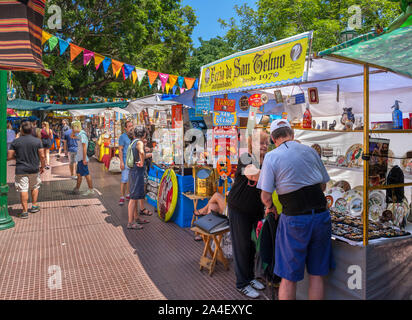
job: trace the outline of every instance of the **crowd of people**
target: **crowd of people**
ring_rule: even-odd
[[[331,243],[331,220],[325,197],[323,192],[330,178],[319,156],[315,150],[294,140],[294,133],[288,121],[281,119],[272,122],[269,134],[263,130],[257,131],[248,140],[248,152],[240,156],[234,181],[227,195],[227,202],[223,195],[216,193],[205,207],[198,210],[195,215],[204,215],[214,211],[222,214],[227,210],[231,236],[237,289],[247,297],[256,298],[260,295],[258,291],[265,288],[264,284],[255,277],[255,258],[256,248],[251,238],[252,231],[263,218],[273,214],[277,222],[275,246],[275,261],[273,273],[280,277],[279,299],[296,299],[296,284],[304,278],[305,267],[309,275],[309,299],[322,299],[324,295],[323,279],[334,266]],[[19,217],[27,218],[29,214],[41,211],[37,202],[41,179],[41,174],[50,167],[50,149],[56,139],[56,126],[52,130],[47,122],[42,122],[40,129],[35,122],[31,123],[26,121],[21,124],[21,129],[18,135],[13,137],[12,133],[7,132],[8,160],[16,159],[15,180],[16,190],[20,193],[23,210]],[[119,205],[123,206],[128,200],[128,229],[141,230],[144,224],[151,222],[143,217],[154,215],[145,206],[145,187],[148,168],[147,162],[152,156],[152,150],[147,143],[151,135],[144,126],[136,126],[129,120],[124,123],[124,132],[119,139],[119,155],[121,172]],[[94,194],[92,180],[88,166],[87,146],[90,138],[86,133],[80,121],[69,122],[64,119],[58,136],[62,142],[56,153],[63,153],[69,160],[70,176],[77,181],[73,193],[78,194],[84,176],[89,189],[82,195],[89,196]],[[283,212],[277,212],[272,195],[276,191]],[[269,138],[276,148],[268,153]],[[32,207],[28,209],[29,192],[32,198]]]

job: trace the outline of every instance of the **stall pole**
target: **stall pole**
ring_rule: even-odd
[[[364,142],[364,155],[366,155],[363,162],[363,225],[363,245],[366,246],[368,245],[368,230],[369,214],[368,216],[369,208],[369,202],[368,204],[369,196],[369,135],[370,131],[369,126],[369,65],[365,64],[364,67],[364,117],[364,134],[363,138]]]
[[[7,71],[3,70],[0,70],[0,149],[1,153],[0,162],[0,230],[3,230],[14,227],[15,223],[9,215],[8,212],[8,194],[9,188],[7,184],[7,135],[6,131],[7,117]]]

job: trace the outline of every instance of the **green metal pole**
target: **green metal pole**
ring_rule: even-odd
[[[0,156],[0,223],[0,230],[3,230],[14,227],[15,223],[8,213],[8,194],[9,188],[7,184],[7,135],[6,131],[7,117],[7,71],[3,70],[0,70]]]

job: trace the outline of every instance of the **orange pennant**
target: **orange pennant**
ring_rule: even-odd
[[[173,88],[173,87],[175,84],[177,80],[178,76],[174,75],[169,75],[169,83],[171,88]]]
[[[105,58],[104,56],[97,53],[95,53],[94,58],[95,62],[95,66],[96,70],[98,69],[101,63]]]
[[[49,40],[52,36],[52,35],[43,30],[42,31],[42,45]]]
[[[158,72],[149,70],[147,70],[148,78],[149,76],[149,81],[150,85],[154,85],[153,84],[156,79],[158,75]]]
[[[70,57],[71,61],[72,61],[85,49],[78,46],[71,43],[70,44]]]
[[[189,91],[192,87],[196,79],[194,78],[184,78],[185,80],[186,86]]]
[[[112,59],[112,64],[113,74],[117,76],[116,77],[119,75],[121,68],[122,67],[124,63],[116,60]]]
[[[136,82],[137,78],[137,74],[135,70],[132,71],[132,76],[133,84]]]

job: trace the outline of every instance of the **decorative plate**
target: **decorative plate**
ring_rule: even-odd
[[[314,144],[311,146],[319,155],[320,157],[321,155],[322,149],[320,145],[318,144]]]
[[[354,217],[357,217],[362,215],[363,207],[363,199],[359,196],[354,196],[350,201],[348,206],[349,210],[349,214]]]
[[[336,182],[333,187],[338,187],[342,188],[345,192],[349,191],[351,188],[350,184],[346,181],[345,180],[341,180],[341,181]]]
[[[340,198],[336,200],[335,205],[336,210],[340,213],[342,213],[342,214],[347,212],[347,202],[344,198]]]
[[[361,166],[362,164],[362,159],[363,145],[361,144],[355,144],[348,148],[348,149],[345,155],[345,161],[349,168],[350,167],[357,166]]]
[[[337,157],[336,160],[336,165],[339,166],[346,166],[346,161],[344,160],[346,160],[344,156],[342,155],[341,155]]]
[[[376,222],[379,221],[380,218],[384,210],[383,209],[380,205],[376,204],[375,204],[369,207],[369,219]]]
[[[412,158],[406,158],[408,159],[403,159],[401,162],[401,166],[404,171],[409,174],[412,174]],[[412,151],[408,151],[405,155],[404,157],[408,156],[407,155],[407,153],[412,152]]]
[[[330,195],[328,195],[325,197],[327,202],[328,208],[331,208],[333,204],[333,197]]]
[[[386,203],[386,199],[385,195],[382,191],[378,190],[374,190],[370,192],[369,197],[369,206],[371,207],[375,205],[377,205],[383,208]]]
[[[331,207],[334,207],[335,205],[335,201],[340,198],[344,198],[343,197],[345,193],[343,189],[339,187],[333,187],[328,191],[326,196],[330,196],[332,201],[332,203]]]
[[[388,210],[392,211],[393,217],[393,224],[398,227],[400,226],[404,218],[407,219],[407,218],[409,214],[409,206],[406,201],[401,202],[403,203],[392,203],[388,204]]]
[[[363,194],[363,186],[359,185],[360,186],[357,186],[351,189],[354,190],[360,193],[361,194]]]
[[[333,185],[337,182],[336,181],[331,179],[331,181],[330,179],[328,183],[327,181],[326,189],[328,190],[332,189]]]

